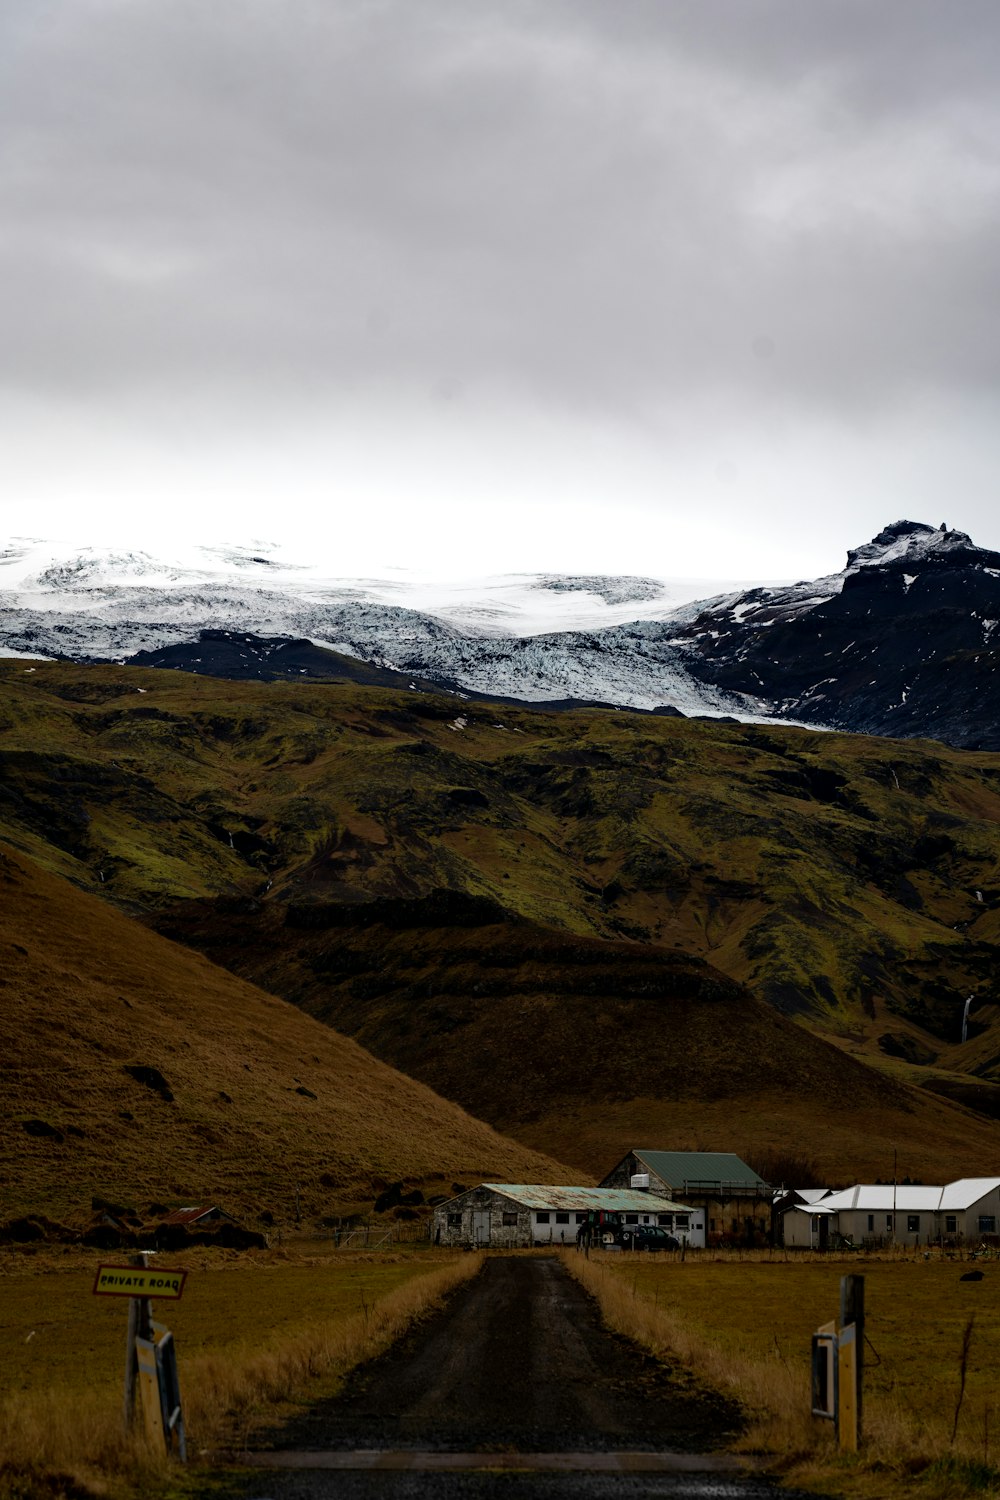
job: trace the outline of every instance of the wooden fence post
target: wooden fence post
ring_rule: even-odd
[[[855,1378],[854,1400],[856,1416],[857,1440],[860,1445],[862,1433],[865,1318],[864,1277],[860,1275],[848,1275],[841,1278],[840,1297],[840,1329],[853,1325],[855,1330],[854,1372]]]
[[[123,1421],[126,1437],[131,1430],[135,1413],[137,1376],[138,1370],[136,1347],[136,1337],[151,1338],[151,1307],[148,1298],[130,1297],[129,1302],[126,1353],[123,1412]],[[130,1264],[144,1269],[147,1265],[147,1257],[144,1251],[130,1257]]]

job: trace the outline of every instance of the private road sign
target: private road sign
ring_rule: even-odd
[[[176,1300],[181,1297],[187,1270],[170,1270],[130,1265],[102,1265],[98,1267],[93,1290],[94,1294],[143,1298],[162,1297]]]

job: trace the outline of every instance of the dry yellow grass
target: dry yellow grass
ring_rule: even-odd
[[[680,1359],[711,1386],[734,1397],[748,1414],[749,1425],[738,1446],[744,1452],[762,1452],[795,1483],[873,1497],[911,1496],[914,1475],[922,1475],[922,1496],[1000,1493],[1000,1477],[992,1467],[1000,1454],[994,1350],[1000,1333],[1000,1274],[987,1272],[980,1283],[959,1281],[968,1264],[946,1260],[807,1257],[742,1257],[695,1253],[682,1262],[624,1255],[564,1256],[568,1267],[598,1299],[606,1323],[664,1357]],[[837,1316],[841,1274],[865,1275],[868,1348],[866,1354],[864,1451],[858,1460],[838,1455],[831,1425],[809,1415],[810,1333]],[[959,1380],[963,1332],[975,1314],[963,1394]]]
[[[332,1394],[350,1369],[385,1349],[412,1322],[480,1268],[479,1256],[412,1255],[385,1260],[347,1254],[337,1257],[232,1263],[196,1270],[181,1302],[153,1309],[177,1336],[181,1384],[190,1453],[195,1462],[214,1456],[219,1449],[238,1450],[254,1432],[279,1420],[289,1401]],[[0,1497],[19,1494],[16,1484],[35,1484],[41,1494],[59,1473],[94,1492],[149,1493],[164,1481],[165,1460],[149,1451],[142,1437],[125,1438],[120,1425],[126,1303],[89,1297],[92,1268],[81,1263],[39,1278],[11,1272],[3,1284],[17,1313],[13,1332],[6,1332],[2,1366],[11,1385],[0,1397],[0,1431],[3,1435]],[[45,1358],[28,1365],[30,1342],[20,1342],[17,1360],[13,1346],[41,1309],[55,1314],[56,1333]],[[90,1322],[90,1340],[79,1330]]]

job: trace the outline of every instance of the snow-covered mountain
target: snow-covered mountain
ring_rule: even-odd
[[[301,615],[360,605],[409,611],[470,636],[525,636],[567,630],[602,629],[637,619],[664,617],[681,604],[747,586],[744,581],[538,574],[493,575],[469,579],[445,579],[397,569],[378,576],[343,577],[325,563],[287,556],[285,548],[267,543],[225,547],[194,547],[167,557],[151,550],[114,550],[17,538],[0,551],[0,605],[40,615],[69,613],[92,617],[95,631],[108,616],[156,625],[198,623],[210,628],[240,627],[248,618],[268,618],[287,624]],[[4,616],[4,637],[11,632]]]
[[[197,549],[184,558],[166,559],[149,551],[108,552],[18,540],[0,554],[0,651],[87,660],[125,660],[143,651],[146,660],[208,671],[202,631],[308,641],[412,677],[455,685],[465,692],[538,702],[597,701],[620,706],[793,722],[890,735],[931,735],[962,745],[1000,748],[1000,716],[993,637],[1000,615],[1000,554],[979,548],[961,531],[900,520],[849,553],[845,569],[818,580],[734,587],[643,577],[582,577],[524,574],[450,583],[405,574],[349,580],[265,545]],[[261,653],[247,650],[239,675],[252,675]]]
[[[678,607],[721,587],[702,580],[524,574],[455,581],[405,575],[344,580],[316,565],[285,558],[279,549],[262,546],[197,549],[184,558],[165,559],[146,551],[107,551],[20,540],[0,552],[0,652],[88,660],[118,660],[198,641],[201,631],[249,632],[255,635],[304,638],[342,653],[415,675],[454,682],[470,691],[541,701],[577,698],[650,708],[669,702],[682,712],[726,714],[747,711],[741,696],[692,681],[679,654],[646,664],[628,639],[601,641],[622,622],[669,619]]]
[[[695,653],[689,669],[699,682],[760,695],[774,713],[807,723],[887,736],[936,738],[966,748],[1000,748],[1000,553],[979,547],[963,532],[901,520],[887,527],[869,543],[851,551],[842,573],[807,584],[754,590],[683,611],[687,621],[676,637]]]

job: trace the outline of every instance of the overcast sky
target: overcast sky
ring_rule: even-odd
[[[900,517],[952,525],[1000,548],[1000,5],[992,0],[473,0],[4,0],[0,13],[0,505],[6,531],[128,543],[154,533],[212,540],[291,539],[348,571],[376,567],[550,569],[755,578],[812,576],[841,567],[845,550]]]

